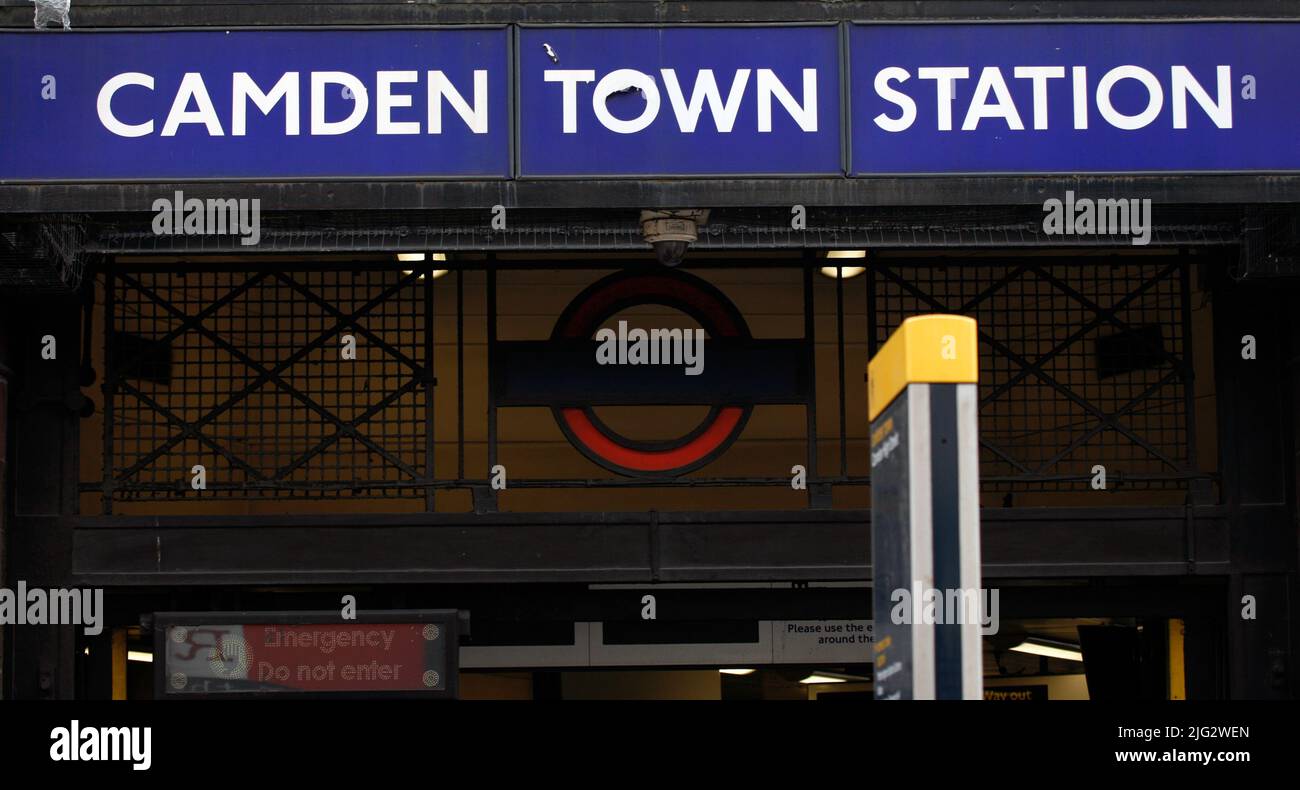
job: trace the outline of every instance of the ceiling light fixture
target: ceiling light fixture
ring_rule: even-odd
[[[447,274],[449,270],[443,269],[434,269],[431,273],[433,279],[438,279]],[[403,275],[411,275],[414,270],[404,270]],[[424,275],[422,273],[417,280],[424,280]]]
[[[1035,637],[1028,637],[1022,643],[1009,649],[1012,651],[1079,662],[1083,662],[1083,656],[1079,646],[1069,643]]]
[[[425,253],[398,253],[397,257],[400,262],[419,262],[425,259]],[[429,260],[432,262],[445,262],[447,259],[447,254],[441,252],[429,253]],[[449,270],[443,269],[434,269],[431,273],[432,278],[435,280],[447,274]],[[412,274],[414,270],[403,270],[403,274],[408,276]],[[423,280],[425,275],[421,274],[418,280]]]
[[[802,679],[799,683],[806,684],[826,684],[841,683],[848,682],[846,678],[825,674],[814,673]]]
[[[859,266],[832,267],[829,266],[820,268],[821,274],[831,278],[849,279],[860,275],[866,271],[866,267]]]

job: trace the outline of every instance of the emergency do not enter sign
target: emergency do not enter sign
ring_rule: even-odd
[[[458,635],[455,614],[413,621],[374,613],[365,620],[303,622],[301,616],[260,623],[229,615],[221,621],[208,614],[198,619],[170,616],[156,625],[161,653],[160,689],[163,696],[288,692],[292,693],[385,692],[442,696],[454,694]]]

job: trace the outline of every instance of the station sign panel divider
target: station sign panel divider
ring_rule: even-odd
[[[982,671],[978,453],[978,347],[975,320],[958,315],[925,315],[907,318],[868,365],[868,410],[870,429],[873,622],[875,630],[873,653],[874,694],[877,699],[982,699]]]
[[[396,610],[355,612],[355,619],[343,619],[339,610],[263,612],[165,612],[153,614],[155,693],[157,699],[256,697],[281,694],[303,697],[404,697],[454,699],[459,695],[459,637],[468,631],[468,612],[455,610]]]

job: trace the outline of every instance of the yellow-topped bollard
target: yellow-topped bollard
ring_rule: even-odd
[[[868,364],[868,419],[873,420],[909,383],[978,383],[978,367],[977,321],[963,316],[938,314],[912,317],[905,320]]]
[[[874,689],[877,699],[981,699],[983,695],[981,635],[998,631],[997,593],[981,588],[979,509],[978,428],[978,349],[976,321],[962,316],[932,315],[907,318],[868,364],[868,407],[870,426],[872,576],[875,641],[873,648]]]

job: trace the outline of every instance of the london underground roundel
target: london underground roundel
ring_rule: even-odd
[[[612,471],[635,476],[673,476],[692,471],[714,460],[739,437],[753,409],[753,403],[722,402],[707,404],[711,408],[698,427],[676,438],[649,441],[626,438],[601,421],[591,406],[552,406],[553,415],[569,441],[590,460]],[[619,272],[594,283],[573,300],[558,320],[551,335],[552,341],[578,341],[591,339],[605,322],[625,310],[644,305],[657,305],[676,309],[697,321],[711,339],[750,340],[750,330],[737,308],[717,288],[702,279],[676,270],[665,269],[651,272]]]

